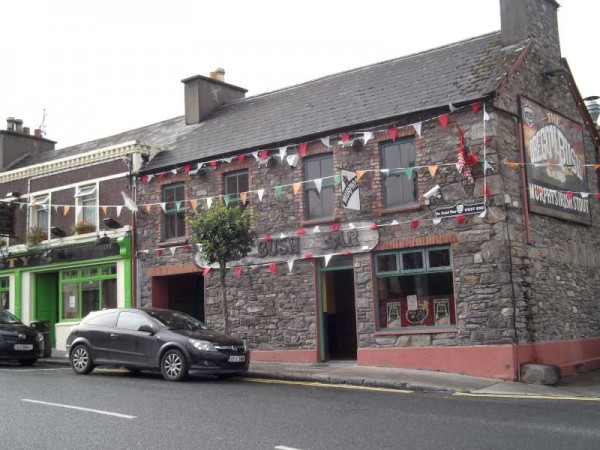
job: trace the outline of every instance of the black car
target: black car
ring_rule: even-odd
[[[249,353],[244,342],[240,339],[212,331],[200,321],[184,313],[163,309],[139,308],[125,308],[92,312],[73,328],[67,339],[66,345],[73,370],[78,374],[89,374],[95,366],[106,365],[124,367],[134,372],[144,369],[160,369],[165,380],[176,381],[184,379],[190,370],[223,376],[239,375],[247,372],[249,363]]]
[[[0,360],[18,360],[23,366],[30,366],[34,364],[37,359],[44,356],[44,338],[42,334],[27,326],[9,312],[5,310],[0,310]]]

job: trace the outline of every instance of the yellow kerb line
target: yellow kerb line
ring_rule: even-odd
[[[256,378],[239,378],[243,381],[271,384],[277,384],[298,385],[323,388],[333,388],[357,390],[376,391],[380,392],[401,393],[406,394],[413,393],[413,391],[380,387],[374,387],[343,384],[330,384],[318,382],[308,382],[288,380],[276,380]]]
[[[529,399],[552,400],[567,400],[600,402],[600,398],[596,397],[589,397],[567,396],[554,396],[534,395],[512,394],[488,394],[466,393],[454,393],[453,396],[478,397],[505,398],[522,399]]]

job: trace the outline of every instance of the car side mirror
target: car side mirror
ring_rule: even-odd
[[[142,332],[146,332],[150,334],[150,335],[154,335],[156,332],[156,331],[153,326],[146,324],[144,324],[139,326],[138,331]]]

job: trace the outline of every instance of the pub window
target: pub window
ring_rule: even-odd
[[[388,169],[382,175],[382,192],[385,208],[399,207],[416,203],[417,201],[417,171],[406,172],[402,169],[415,167],[416,162],[415,145],[414,137],[389,143],[382,144],[380,148],[381,154],[382,169]]]
[[[105,308],[117,308],[117,286],[116,263],[60,271],[60,307],[62,320],[79,320],[91,312]]]
[[[456,326],[454,293],[453,288],[453,275],[451,263],[451,248],[446,246],[403,250],[392,252],[379,253],[375,255],[375,263],[377,278],[377,329],[384,331],[422,329],[445,329]]]
[[[163,240],[169,240],[179,238],[185,236],[185,216],[184,203],[185,195],[183,183],[167,185],[162,187],[162,200],[165,205],[163,219],[163,229],[162,236]]]
[[[308,219],[329,218],[334,216],[334,203],[333,158],[332,154],[325,154],[306,158],[304,164],[304,172],[305,206],[305,217]],[[316,181],[314,180],[319,180],[321,184],[320,191]]]
[[[97,194],[96,196],[97,189],[97,185],[89,185],[85,186],[76,187],[75,200],[76,198],[76,222],[82,222],[96,226]]]
[[[231,172],[224,175],[224,190],[223,188],[224,195],[229,196],[228,205],[242,204],[242,202],[240,194],[249,192],[249,176],[247,170],[242,170],[244,171]],[[247,200],[246,202],[243,204],[247,204]]]
[[[31,226],[34,228],[39,228],[47,232],[48,232],[49,222],[49,195],[43,195],[33,198],[31,203],[32,211],[32,221]]]

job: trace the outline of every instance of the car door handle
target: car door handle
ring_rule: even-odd
[[[115,333],[110,333],[110,337],[114,339],[118,337],[119,335]]]

